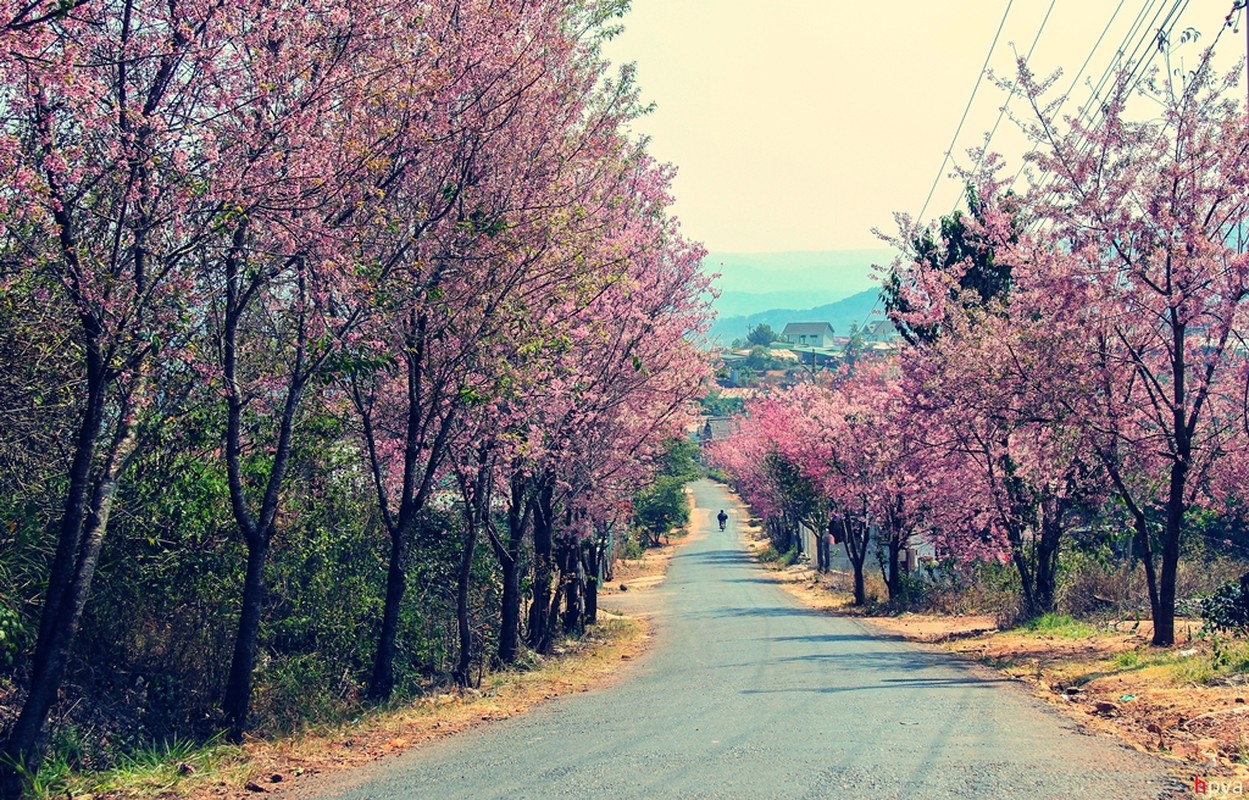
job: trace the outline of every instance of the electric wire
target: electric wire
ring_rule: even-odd
[[[925,212],[944,171],[962,128],[982,82],[983,76],[987,68],[1013,4],[1013,0],[1008,0],[1007,5],[981,69],[978,73],[969,98],[942,162],[917,219],[922,219]]]
[[[1122,73],[1122,68],[1125,63],[1130,71],[1127,79],[1133,91],[1148,72],[1149,65],[1164,44],[1170,41],[1171,34],[1188,7],[1190,0],[1175,0],[1160,24],[1158,20],[1167,7],[1166,0],[1162,0],[1146,28],[1141,25],[1149,15],[1157,0],[1150,0],[1139,12],[1110,62],[1090,95],[1089,100],[1077,116],[1077,122],[1087,117],[1087,123],[1091,125],[1093,118],[1105,108],[1100,94],[1111,76]],[[1059,106],[1060,110],[1080,80],[1121,10],[1124,0],[1120,1],[1077,73]],[[922,218],[948,161],[975,94],[974,89],[953,140],[918,218]],[[1004,104],[980,154],[982,160],[1018,87],[1012,87],[1011,93]],[[1025,59],[1029,60],[1053,9],[1052,2]],[[858,330],[865,330],[869,320],[879,306],[883,296],[879,295]],[[1052,173],[1042,180],[1036,188],[1043,191],[1052,179]],[[990,50],[991,55],[1006,18],[1005,14]],[[1135,39],[1130,56],[1123,58],[1128,46]],[[1022,164],[1015,176],[1016,181],[1025,169]],[[1034,144],[1029,155],[1039,147],[1039,141]],[[1215,39],[1215,44],[1223,33],[1224,25]],[[1080,146],[1087,147],[1092,144],[1087,140]],[[1149,50],[1142,54],[1141,49],[1148,46]]]
[[[1161,42],[1169,41],[1176,25],[1189,4],[1189,0],[1175,0],[1162,22],[1157,24],[1158,17],[1166,7],[1165,1],[1155,14],[1147,31],[1142,34],[1123,68],[1128,70],[1125,84],[1129,95],[1148,72],[1149,66],[1159,51]],[[1087,113],[1086,128],[1092,127],[1099,112],[1105,117],[1105,100],[1096,91],[1085,109]],[[1053,197],[1054,191],[1047,192],[1056,177],[1052,172],[1042,178],[1035,188],[1044,194],[1044,203]],[[1089,137],[1084,137],[1077,144],[1074,152],[1077,159],[1084,157],[1094,145]],[[1102,82],[1103,87],[1108,77],[1117,73],[1112,64]],[[1141,48],[1147,48],[1143,54]]]
[[[1064,95],[1062,100],[1057,110],[1059,113],[1071,96],[1112,26],[1126,0],[1121,0],[1118,4],[1080,67]],[[1022,173],[1026,164],[1026,155],[1021,162],[1020,167],[1012,180],[1012,184],[1018,180]],[[1028,155],[1037,149],[1039,142],[1034,144]],[[1134,28],[1139,23],[1134,23],[1129,30],[1129,36]],[[1138,13],[1138,20],[1142,17],[1144,8],[1142,12]]]
[[[1006,113],[1010,103],[1017,92],[1019,86],[1015,83],[999,111],[999,114],[981,149],[971,173],[975,174],[980,168],[983,163],[985,155],[989,150],[992,141]],[[1024,59],[1025,63],[1030,62],[1033,54],[1057,1],[1052,0]],[[955,204],[950,213],[952,214],[957,210],[962,198],[956,199]],[[1124,0],[1120,0],[1121,7]],[[1016,61],[1019,56],[1016,52]]]
[[[922,207],[916,219],[922,219],[944,172],[983,79],[1013,4],[1013,0],[1008,0],[1007,4],[981,69],[978,73],[968,100],[949,146],[946,151],[943,160]],[[876,300],[861,324],[854,329],[862,332],[879,306],[881,298],[878,292]]]
[[[1102,92],[1113,75],[1120,71],[1125,63],[1130,63],[1134,60],[1145,42],[1153,38],[1152,27],[1165,7],[1166,0],[1152,0],[1144,5],[1110,61],[1092,90],[1088,99],[1076,115],[1076,124],[1081,125],[1088,125],[1103,106]],[[1147,25],[1144,21],[1156,4],[1158,9],[1153,12],[1153,17]],[[1042,142],[1036,141],[1028,155],[1036,151]],[[1045,176],[1039,187],[1049,180],[1049,176]],[[1128,47],[1135,40],[1129,56]],[[1017,178],[1022,172],[1024,167],[1022,163]]]

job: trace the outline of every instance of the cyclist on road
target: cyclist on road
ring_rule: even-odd
[[[725,530],[727,519],[728,521],[728,516],[725,511],[721,509],[718,514],[717,518],[719,523],[719,527],[721,531]]]

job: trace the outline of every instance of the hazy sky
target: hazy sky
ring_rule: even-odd
[[[1007,0],[894,0],[634,0],[623,35],[609,44],[608,55],[616,62],[636,61],[644,99],[656,103],[656,112],[640,121],[636,130],[652,137],[652,153],[681,169],[675,183],[676,207],[686,234],[719,252],[817,250],[880,247],[871,227],[892,231],[894,210],[918,214],[932,186],[1005,11]],[[1142,13],[1155,30],[1176,3],[1169,0],[1056,0],[1033,55],[1034,72],[1065,71],[1059,85],[1066,90],[1091,52],[1095,54],[1065,111],[1072,111],[1089,96],[1088,75],[1097,81]],[[1013,0],[989,67],[1001,73],[1013,72],[1014,50],[1026,55],[1051,4],[1048,0]],[[1196,43],[1173,49],[1172,67],[1193,63],[1199,50],[1217,36],[1233,0],[1181,0],[1182,14],[1173,38],[1190,26],[1202,34]],[[1008,95],[983,80],[952,154],[959,159],[991,129]],[[1009,156],[1012,171],[1026,148],[1016,127],[1005,118],[991,146]],[[1219,38],[1219,61],[1230,69],[1246,50],[1244,25]],[[930,219],[953,210],[959,184],[943,177],[924,216]],[[1096,52],[1093,44],[1115,17]],[[1009,109],[1023,113],[1023,103],[1015,99]]]

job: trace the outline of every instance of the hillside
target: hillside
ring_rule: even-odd
[[[749,329],[762,323],[770,326],[779,333],[788,322],[829,322],[837,335],[846,335],[852,325],[863,325],[869,318],[873,321],[883,318],[883,308],[877,303],[878,289],[872,288],[835,302],[807,308],[777,308],[747,315],[723,316],[717,319],[710,333],[711,338],[727,345],[735,339],[744,338]]]
[[[758,253],[710,253],[703,261],[705,272],[717,274],[715,284],[720,293],[714,305],[721,318],[755,315],[774,309],[806,309],[843,300],[875,286],[872,264],[888,264],[893,258],[893,251],[886,249]]]

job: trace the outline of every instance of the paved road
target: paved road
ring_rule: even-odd
[[[735,513],[726,533],[715,531],[683,548],[671,564],[654,652],[631,667],[632,677],[613,689],[557,699],[527,714],[434,743],[357,774],[341,796],[352,798],[578,798],[1051,798],[1157,798],[1169,790],[1163,762],[1086,734],[1017,687],[941,653],[874,636],[855,621],[805,611],[754,567],[737,536]],[[727,493],[714,483],[694,484],[695,501],[712,527],[715,509],[731,506]]]

